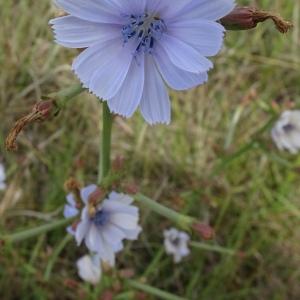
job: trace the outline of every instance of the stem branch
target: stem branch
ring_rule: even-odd
[[[139,194],[135,195],[135,200],[136,200],[143,204],[153,211],[162,216],[163,216],[176,223],[181,227],[185,229],[187,229],[195,222],[194,218],[181,214],[167,207],[166,207],[142,194]]]
[[[16,242],[25,240],[34,237],[52,230],[66,225],[70,223],[73,219],[64,219],[62,220],[54,221],[48,224],[43,225],[29,229],[23,231],[0,237],[0,240],[2,240],[10,242]]]

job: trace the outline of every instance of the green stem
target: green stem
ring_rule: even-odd
[[[58,92],[52,93],[47,96],[47,98],[54,99],[58,110],[62,109],[66,106],[69,101],[70,100],[79,95],[85,90],[80,84],[76,84],[76,85],[71,86]]]
[[[63,240],[59,243],[57,247],[54,251],[47,265],[46,270],[44,274],[44,280],[47,281],[50,279],[51,273],[54,265],[60,254],[68,243],[72,240],[73,240],[73,236],[69,234],[67,234]]]
[[[39,235],[50,231],[57,228],[64,226],[68,224],[73,220],[71,219],[62,219],[64,220],[59,220],[51,222],[51,223],[30,229],[7,235],[0,237],[0,240],[3,240],[9,242],[16,242],[25,240]]]
[[[217,245],[213,245],[204,243],[191,241],[190,244],[190,246],[195,248],[209,251],[218,252],[223,254],[232,255],[237,255],[237,252],[231,249],[225,248]]]
[[[110,163],[111,141],[111,137],[112,129],[113,117],[110,111],[106,102],[103,102],[103,107],[102,126],[102,130],[100,146],[100,155],[99,159],[98,176],[98,184],[101,184],[110,171]]]
[[[170,300],[188,300],[187,298],[183,298],[172,294],[167,292],[148,285],[147,285],[135,280],[128,280],[126,281],[129,286],[135,289],[137,289],[157,297],[161,299]]]
[[[151,273],[153,272],[153,273],[159,269],[159,266],[161,259],[165,253],[165,251],[164,247],[161,247],[161,249],[159,249],[151,263],[147,266],[147,268],[141,277],[144,278],[148,278]]]
[[[135,200],[140,202],[146,206],[153,211],[167,218],[176,223],[181,227],[185,229],[188,229],[195,221],[195,219],[191,217],[181,214],[169,208],[164,206],[153,200],[141,194],[137,194],[136,196],[135,194]]]

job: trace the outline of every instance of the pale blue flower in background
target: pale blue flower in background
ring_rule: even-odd
[[[188,243],[190,240],[190,238],[188,234],[182,231],[178,231],[177,229],[173,228],[164,231],[164,243],[165,249],[167,254],[173,255],[174,261],[175,263],[179,263],[182,259],[182,258],[187,256],[191,253],[188,247]]]
[[[293,154],[297,154],[300,149],[300,110],[287,110],[281,114],[280,118],[275,124],[271,132],[273,140],[278,148],[278,149],[283,150],[287,150]]]
[[[115,253],[116,253],[123,249],[123,239],[136,240],[142,228],[138,225],[139,216],[139,212],[138,208],[132,205],[133,199],[127,195],[114,192],[112,192],[107,199],[104,200],[94,208],[93,215],[90,211],[91,205],[88,200],[89,196],[87,198],[83,198],[85,205],[81,213],[81,218],[80,222],[77,226],[75,233],[75,237],[79,246],[84,241],[88,249],[92,252],[96,252],[102,260],[113,266],[115,262]],[[90,190],[92,194],[95,190]]]
[[[77,260],[77,263],[76,263],[78,271],[78,274],[81,279],[85,281],[95,285],[99,283],[101,279],[102,271],[101,266],[101,262],[99,257],[100,256],[91,254],[92,255],[86,255]]]
[[[98,97],[107,101],[111,111],[129,118],[139,108],[145,120],[150,124],[170,122],[171,114],[170,102],[166,85],[175,90],[183,90],[191,88],[206,82],[208,77],[207,73],[213,66],[212,62],[206,58],[216,55],[222,47],[224,33],[224,29],[217,21],[229,13],[234,7],[234,0],[56,0],[57,5],[66,11],[70,15],[50,20],[58,44],[71,48],[87,48],[74,60],[73,69],[85,87]]]
[[[6,182],[6,176],[5,169],[4,165],[0,163],[0,190],[4,190],[6,189],[6,185],[5,180]]]

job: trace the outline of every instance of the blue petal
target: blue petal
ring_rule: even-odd
[[[171,117],[171,111],[170,102],[167,89],[156,67],[152,55],[147,55],[145,59],[145,85],[141,103],[140,106],[141,112],[146,121],[150,124],[163,123],[169,124]]]
[[[122,86],[127,75],[132,61],[133,57],[131,49],[128,44],[124,47],[120,39],[114,43],[115,44],[110,45],[110,49],[106,49],[108,58],[105,64],[101,66],[97,61],[98,69],[93,75],[90,81],[89,87],[90,91],[100,98],[107,100],[113,98],[118,92]]]
[[[82,243],[83,239],[85,239],[85,238],[88,233],[91,226],[91,223],[87,220],[83,220],[85,221],[82,221],[78,224],[76,229],[75,236],[78,246]]]
[[[115,40],[97,44],[83,51],[74,61],[72,67],[74,71],[84,85],[87,89],[90,85],[91,80],[94,73],[105,66],[112,58],[112,54],[117,57],[119,51],[116,51],[116,47],[120,44],[120,38],[115,39]]]
[[[73,194],[71,193],[69,193],[66,197],[67,202],[71,205],[71,206],[76,207],[76,202]]]
[[[167,0],[150,0],[152,1],[148,1],[147,7],[148,11],[159,14],[163,19],[168,18],[169,18],[175,15],[191,2],[193,0],[171,0],[173,1]]]
[[[122,86],[128,72],[133,57],[129,43],[124,47],[121,39],[117,38],[118,39],[95,45],[84,51],[77,57],[73,64],[73,69],[76,74],[83,83],[85,87],[88,87],[90,91],[100,98],[106,99],[110,99],[114,97]]]
[[[166,34],[164,34],[163,39],[159,40],[159,44],[163,47],[173,64],[179,68],[189,72],[196,73],[202,73],[207,71],[213,67],[213,64],[206,58],[199,53],[199,52],[189,45],[174,37]]]
[[[55,35],[56,42],[61,45],[66,47],[73,48],[86,48],[91,46],[96,43],[100,43],[117,38],[120,35],[121,27],[120,25],[114,25],[102,24],[86,21],[73,16],[66,16],[57,18],[50,21]]]
[[[116,3],[121,9],[124,12],[122,13],[133,14],[143,14],[145,10],[147,0],[113,0],[112,2]]]
[[[67,227],[66,230],[70,235],[75,236],[75,232],[72,226],[71,225]]]
[[[235,5],[235,0],[200,0],[202,1],[196,0],[192,0],[191,3],[186,6],[183,10],[179,11],[176,17],[178,20],[199,19],[209,20],[216,21],[220,19],[230,13],[233,9]]]
[[[117,114],[121,115],[125,117],[131,117],[139,105],[142,97],[144,85],[144,54],[141,54],[138,58],[139,62],[132,60],[131,65],[125,80],[124,81],[122,86],[117,94],[112,99],[108,100],[108,104],[111,111]]]
[[[208,77],[207,73],[193,73],[185,71],[175,66],[171,61],[166,53],[163,48],[157,45],[157,50],[154,56],[157,66],[162,76],[168,85],[172,88],[176,90],[184,90],[192,88],[198,85],[202,84],[207,81]]]
[[[178,21],[168,25],[168,34],[169,34],[186,43],[198,50],[201,55],[208,56],[213,56],[217,54],[220,50],[222,46],[223,42],[224,31],[225,31],[224,27],[218,23],[211,21],[202,20],[194,19],[190,19],[192,20]]]
[[[84,203],[87,204],[89,197],[92,193],[96,191],[97,187],[97,186],[93,184],[91,185],[90,185],[81,189],[80,193],[81,195],[81,197]]]
[[[63,213],[65,218],[71,218],[77,216],[79,212],[77,208],[74,207],[69,205],[65,205],[64,208],[64,213]]]
[[[121,11],[118,11],[114,5],[108,0],[100,0],[102,1],[96,0],[56,0],[57,5],[63,9],[70,14],[78,18],[98,23],[122,24],[123,20],[121,16]]]

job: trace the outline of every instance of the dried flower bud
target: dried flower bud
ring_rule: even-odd
[[[256,27],[258,23],[263,22],[269,19],[273,20],[274,23],[278,31],[282,33],[286,33],[290,29],[293,27],[292,23],[286,21],[281,17],[273,13],[257,9],[253,7],[236,7],[231,13],[220,20],[221,24],[228,30],[248,30]]]
[[[39,102],[33,106],[32,111],[27,115],[18,120],[12,128],[9,133],[6,139],[5,146],[8,151],[13,151],[17,150],[17,145],[16,141],[19,134],[23,131],[26,126],[32,123],[39,121],[43,121],[50,117],[54,111],[55,105],[54,101],[50,100],[46,101],[43,101]]]
[[[128,183],[128,184],[124,186],[125,191],[127,194],[134,195],[138,193],[139,192],[139,188],[137,184],[133,183]]]
[[[210,226],[206,224],[202,223],[194,223],[192,226],[193,230],[198,234],[201,235],[199,236],[205,240],[210,240],[214,238],[215,234],[215,233],[214,229]]]
[[[112,165],[112,169],[115,171],[121,171],[123,169],[125,160],[124,157],[120,156],[118,156],[113,160]]]
[[[106,193],[103,189],[99,188],[98,188],[93,192],[91,193],[88,199],[89,203],[95,206],[96,205],[100,203],[105,197]]]
[[[73,178],[69,178],[64,184],[64,189],[68,192],[72,193],[73,194],[75,198],[77,203],[81,203],[81,196],[80,192],[81,186],[80,182]]]
[[[127,268],[129,269],[124,269],[119,271],[119,276],[122,278],[127,278],[125,279],[133,278],[135,275],[135,270],[133,269]]]
[[[72,192],[77,191],[75,192],[80,192],[81,185],[79,181],[78,181],[74,178],[70,178],[64,183],[64,187],[67,192]]]
[[[79,220],[75,221],[71,224],[72,231],[73,230],[75,232],[77,228],[77,227],[80,222]]]
[[[145,300],[149,299],[147,295],[148,294],[146,294],[142,292],[137,292],[135,296],[135,300]]]
[[[63,283],[64,286],[71,289],[75,289],[79,287],[80,284],[78,284],[80,283],[72,279],[67,278],[67,279],[64,280]]]
[[[49,118],[55,107],[54,101],[50,100],[46,101],[42,101],[35,104],[32,111],[40,115],[40,116],[39,120],[42,121],[48,118]]]
[[[111,290],[106,290],[106,292],[105,290],[101,296],[101,299],[104,300],[113,300],[115,295],[114,296],[114,292]]]

